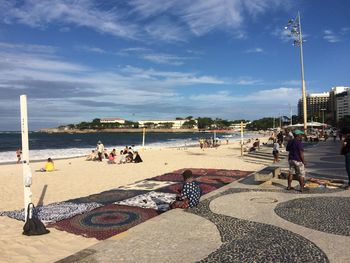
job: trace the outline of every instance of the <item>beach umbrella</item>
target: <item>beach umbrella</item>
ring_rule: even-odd
[[[31,188],[30,189],[32,182],[32,175],[29,163],[29,149],[28,128],[27,105],[27,99],[26,95],[21,95],[20,98],[21,125],[22,152],[23,157],[22,164],[23,177],[24,193],[24,202],[25,216],[25,220],[27,220],[28,208],[28,204],[31,203],[31,199],[32,195]]]

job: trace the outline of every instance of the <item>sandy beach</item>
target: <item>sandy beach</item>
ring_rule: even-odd
[[[46,205],[51,203],[85,196],[114,188],[183,168],[209,168],[236,169],[246,171],[254,171],[262,168],[262,165],[244,162],[240,158],[240,149],[239,142],[233,142],[226,145],[222,145],[216,149],[210,148],[203,150],[196,148],[147,149],[139,151],[144,162],[137,164],[110,165],[105,162],[89,162],[82,158],[55,160],[56,171],[50,173],[40,172],[34,172],[44,166],[44,162],[31,163],[33,173],[32,200],[35,205],[40,204]],[[1,216],[0,221],[0,262],[52,262],[63,258],[98,242],[95,238],[87,238],[50,228],[51,233],[47,235],[31,237],[22,235],[23,222]],[[0,188],[0,211],[7,211],[23,208],[23,199],[22,166],[17,164],[0,165],[0,173],[2,181]]]

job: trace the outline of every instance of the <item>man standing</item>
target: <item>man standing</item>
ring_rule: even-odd
[[[345,167],[347,172],[348,178],[348,184],[346,188],[346,189],[350,189],[350,129],[348,128],[343,128],[341,132],[344,136],[341,141],[341,154],[345,156]]]
[[[98,157],[99,161],[102,161],[104,150],[104,146],[101,141],[98,141],[96,149],[98,154]]]
[[[294,139],[290,140],[287,145],[286,149],[289,153],[288,159],[289,161],[289,166],[288,185],[287,190],[291,190],[292,189],[291,184],[293,178],[293,174],[297,174],[300,186],[300,190],[302,193],[304,189],[305,179],[305,166],[304,151],[302,141],[302,137],[304,134],[304,132],[300,130],[295,130],[294,135]]]

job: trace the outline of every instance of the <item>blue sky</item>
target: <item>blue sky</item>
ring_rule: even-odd
[[[185,116],[221,118],[233,120],[243,118],[252,120],[267,116],[289,115],[289,104],[295,114],[297,102],[301,93],[299,49],[292,46],[292,41],[283,29],[290,18],[294,18],[299,10],[301,14],[302,29],[305,37],[304,56],[306,88],[308,93],[328,91],[332,86],[350,86],[349,62],[350,58],[350,1],[344,0],[179,0],[120,0],[110,1],[76,0],[28,0],[24,1],[0,0],[0,130],[20,130],[19,94],[28,94],[29,129],[33,130],[106,117],[119,117],[130,120],[166,119]]]

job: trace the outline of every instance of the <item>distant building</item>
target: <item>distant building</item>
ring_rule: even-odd
[[[339,116],[345,116],[344,113],[345,112],[344,105],[345,107],[344,102],[341,98],[345,96],[344,92],[346,92],[350,90],[350,87],[338,86],[337,87],[333,87],[330,92],[330,102],[331,112],[330,112],[333,123],[334,124],[339,120]],[[340,104],[339,106],[338,104],[338,99]]]
[[[323,110],[325,113],[330,112],[330,93],[328,92],[324,92],[322,93],[314,93],[308,94],[306,98],[307,110],[307,114],[308,120],[314,119],[312,120],[314,121],[322,121],[323,114]],[[303,99],[300,99],[298,103],[298,114],[302,120],[304,115],[303,110]]]
[[[188,121],[189,120],[185,119],[183,120],[148,120],[138,121],[139,125],[141,128],[145,127],[149,125],[153,126],[153,128],[161,127],[169,123],[172,123],[172,129],[180,129],[184,123]],[[197,129],[198,127],[196,126],[192,129]]]
[[[316,93],[309,94],[306,98],[307,102],[307,113],[308,121],[311,121],[311,117],[315,121],[323,122],[323,119],[329,124],[335,125],[338,120],[343,117],[350,114],[350,109],[348,108],[350,91],[350,87],[338,86],[331,88],[330,92]],[[298,103],[298,114],[301,119],[303,118],[303,101],[301,98]]]
[[[102,118],[101,120],[100,118],[100,123],[115,123],[124,124],[125,122],[125,120],[120,118]]]
[[[338,93],[336,96],[336,119],[337,121],[347,115],[350,115],[350,107],[349,109],[350,101],[350,90],[346,90],[341,93]]]

